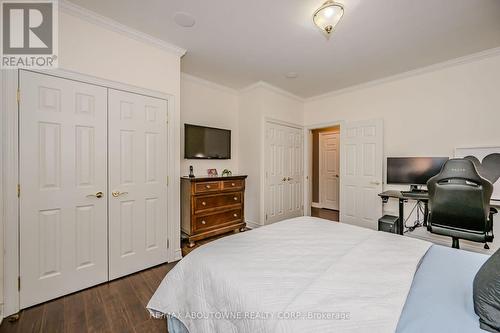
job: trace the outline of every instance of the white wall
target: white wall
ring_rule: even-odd
[[[182,74],[181,81],[181,175],[188,175],[189,171],[189,165],[193,165],[195,175],[206,175],[209,168],[216,168],[220,175],[225,168],[231,170],[233,174],[238,174],[238,162],[239,152],[238,141],[239,137],[238,104],[238,92],[233,90],[186,74]],[[231,160],[204,160],[184,159],[184,123],[227,129],[231,130]]]
[[[239,109],[240,113],[240,140],[239,147],[240,151],[239,166],[240,173],[248,175],[245,199],[245,218],[251,227],[265,224],[264,202],[265,198],[264,191],[265,180],[264,175],[264,146],[265,124],[266,119],[272,119],[300,125],[303,123],[303,101],[288,93],[265,83],[260,82],[241,92]]]
[[[464,146],[500,145],[500,51],[496,54],[448,67],[364,88],[349,90],[345,92],[310,100],[305,103],[305,125],[311,125],[336,120],[351,121],[378,118],[384,119],[384,156],[453,156],[455,147]],[[496,223],[497,235],[500,235],[499,223]],[[393,206],[389,206],[391,212],[397,209]],[[500,243],[497,237],[496,245]]]

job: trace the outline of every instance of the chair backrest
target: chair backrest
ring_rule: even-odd
[[[493,185],[487,180],[479,175],[472,161],[464,159],[451,159],[445,163],[439,174],[433,177],[428,181],[427,185],[429,192],[429,207],[431,211],[431,225],[437,225],[475,232],[485,232],[487,228],[487,221],[490,209],[490,201],[493,190]]]

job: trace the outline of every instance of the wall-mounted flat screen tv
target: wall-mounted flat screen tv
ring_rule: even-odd
[[[231,131],[229,130],[195,125],[185,124],[184,129],[184,148],[184,158],[189,159],[231,159]]]

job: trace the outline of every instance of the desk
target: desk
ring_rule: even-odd
[[[401,191],[392,190],[388,190],[381,193],[378,195],[381,197],[384,204],[388,202],[389,198],[394,198],[399,200],[399,218],[397,230],[397,234],[403,235],[404,229],[404,204],[410,200],[420,201],[424,203],[424,226],[428,225],[427,224],[428,212],[428,206],[429,196],[427,192],[417,193],[412,194],[411,196],[402,194]]]

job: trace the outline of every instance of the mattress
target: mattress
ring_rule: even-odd
[[[423,332],[430,333],[485,333],[479,327],[478,318],[473,309],[472,284],[475,275],[483,263],[487,260],[488,256],[481,254],[458,250],[437,245],[433,245],[423,259],[416,273],[397,328],[397,333],[419,333]],[[189,333],[183,324],[175,318],[169,317],[168,321],[169,333]]]

